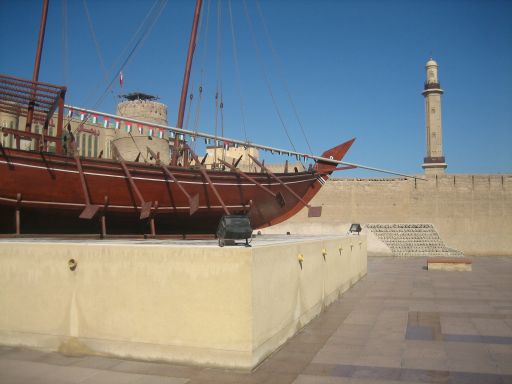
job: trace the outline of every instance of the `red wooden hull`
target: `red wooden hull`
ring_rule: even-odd
[[[116,161],[96,159],[82,159],[82,166],[92,204],[103,206],[107,197],[108,206],[91,220],[80,219],[79,215],[85,209],[85,199],[78,169],[74,158],[54,154],[23,151],[5,148],[0,154],[0,233],[14,233],[16,229],[15,211],[18,207],[20,213],[21,233],[36,234],[63,233],[100,233],[100,223],[98,216],[105,212],[108,234],[134,234],[149,233],[148,219],[140,220],[141,204],[120,164]],[[126,163],[133,180],[145,201],[159,204],[151,210],[157,234],[214,234],[219,220],[225,213],[221,203],[216,197],[211,187],[198,170],[179,167],[168,167],[190,196],[199,195],[199,208],[191,216],[189,201],[173,180],[168,177],[160,166],[135,163]],[[265,173],[254,173],[248,174],[276,194],[283,194],[285,205],[280,204],[274,196],[235,172],[207,172],[230,214],[248,214],[254,229],[276,224],[287,219],[304,207],[304,202],[309,202],[329,177],[329,169],[323,164],[322,173],[306,172],[280,174],[276,175],[301,198],[302,202],[275,179]],[[337,154],[336,158],[342,157],[352,142],[343,143],[343,154]]]

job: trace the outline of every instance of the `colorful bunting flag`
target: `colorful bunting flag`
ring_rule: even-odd
[[[80,112],[80,120],[83,121],[85,120],[85,112]]]
[[[131,124],[126,124],[126,132],[129,133],[131,132]]]
[[[115,120],[115,128],[117,131],[120,127],[120,122],[119,120]]]
[[[159,132],[158,137],[162,139],[163,139],[164,135],[164,131],[162,128]]]
[[[92,115],[92,123],[95,124],[97,123],[98,116],[96,115]]]
[[[109,119],[105,117],[103,122],[103,126],[104,128],[108,128],[109,126]]]
[[[142,125],[138,125],[138,130],[139,134],[143,134],[143,126]]]
[[[148,136],[152,137],[153,135],[153,128],[149,128],[148,132]]]

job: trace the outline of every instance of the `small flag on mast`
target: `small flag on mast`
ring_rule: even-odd
[[[119,74],[119,80],[120,86],[122,89],[124,82],[124,78],[123,73],[121,70]]]

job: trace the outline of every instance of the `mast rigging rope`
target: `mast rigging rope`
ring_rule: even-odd
[[[234,29],[234,26],[232,12],[231,0],[228,0],[228,7],[230,19],[231,33],[232,37],[233,51],[233,56],[235,65],[236,75],[236,81],[240,102],[242,122],[242,132],[246,141],[248,141],[246,127],[245,109],[244,100],[241,92],[240,79],[240,73],[238,59],[236,40]]]
[[[289,133],[283,118],[272,89],[271,83],[266,71],[264,63],[262,57],[259,45],[257,41],[253,26],[252,21],[249,14],[247,5],[246,0],[243,1],[245,14],[247,18],[252,39],[256,51],[257,57],[261,67],[266,84],[275,108],[279,119],[286,135],[294,151],[297,151]]]
[[[108,75],[107,71],[101,50],[93,24],[92,20],[87,3],[87,0],[82,1],[89,29],[95,48],[97,56],[99,61],[103,76],[105,81],[108,82]],[[110,89],[111,94],[115,103],[115,97],[114,93],[112,89]]]
[[[303,125],[299,115],[298,110],[293,99],[286,79],[283,74],[282,67],[283,69],[282,61],[277,53],[277,52],[272,41],[268,27],[265,21],[264,17],[259,0],[255,1],[258,13],[260,17],[264,28],[265,34],[271,50],[273,58],[276,63],[276,66],[278,70],[278,74],[282,82],[293,110],[295,116],[307,145],[310,153],[313,153],[310,143],[307,136]]]
[[[125,68],[137,49],[149,34],[156,23],[156,22],[162,13],[168,0],[157,0],[150,9],[136,33],[130,42],[134,40],[137,33],[141,31],[140,35],[137,38],[135,44],[131,49],[128,55],[124,60],[116,72],[100,97],[99,97],[94,105],[95,108],[102,103],[106,95],[113,85],[119,73]],[[75,130],[75,132],[82,127],[88,119],[90,115],[88,113],[84,120]]]

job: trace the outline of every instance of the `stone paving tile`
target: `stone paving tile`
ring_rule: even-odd
[[[314,363],[337,364],[355,364],[362,355],[365,345],[326,345],[318,352],[312,361]]]
[[[89,368],[104,370],[108,370],[121,363],[124,360],[113,358],[104,357],[96,356],[86,356],[71,364],[74,366]]]
[[[200,370],[197,367],[178,365],[166,363],[161,363],[137,361],[121,361],[121,362],[111,367],[110,370],[118,372],[152,375],[164,376],[182,378],[190,377],[196,374]]]
[[[404,343],[402,351],[403,351],[402,356],[405,359],[446,359],[447,355],[444,343],[440,341],[406,340]]]
[[[34,361],[49,364],[63,366],[72,365],[81,361],[84,357],[73,357],[65,356],[59,353],[51,352],[44,355]]]
[[[420,370],[448,371],[448,362],[446,357],[439,358],[433,357],[402,357],[401,367],[404,368]]]
[[[4,353],[12,352],[14,349],[14,347],[8,346],[4,346],[0,345],[0,355]]]
[[[505,336],[512,337],[512,328],[508,326],[508,325],[504,320],[492,319],[487,319],[475,318],[471,320],[471,321],[480,335],[491,336]]]
[[[0,359],[0,382],[4,384],[13,384],[17,383],[28,384],[39,382],[42,382],[42,378],[46,378],[56,368],[50,365],[37,363],[29,361],[24,361],[5,359]],[[50,383],[50,381],[45,381],[46,383]]]
[[[77,367],[61,366],[54,366],[50,373],[45,375],[46,380],[51,383],[56,384],[77,384],[86,382],[91,378],[104,371],[97,370],[88,368]]]
[[[40,350],[26,349],[19,347],[9,350],[2,355],[2,359],[7,359],[27,361],[36,361],[40,359],[45,357],[48,353],[48,352]]]
[[[450,317],[441,315],[440,320],[441,326],[441,330],[443,334],[478,334],[477,330],[475,326],[472,321],[473,319],[470,317],[466,317],[462,318],[458,317]]]
[[[104,371],[98,371],[98,373],[91,377],[79,382],[82,384],[184,384],[188,382],[188,379],[164,377],[158,376],[135,374],[129,374],[120,372]]]
[[[294,384],[352,384],[354,383],[353,379],[349,378],[341,377],[322,377],[306,375],[299,375],[293,383]]]

